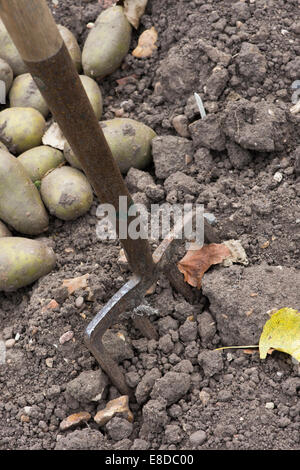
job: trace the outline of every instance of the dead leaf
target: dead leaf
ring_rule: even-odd
[[[144,31],[140,36],[138,40],[138,44],[136,48],[133,50],[132,54],[134,57],[141,58],[145,58],[151,56],[153,52],[158,48],[155,44],[157,40],[158,36],[157,32],[153,26],[149,29]]]
[[[208,245],[205,245],[198,250],[189,250],[183,258],[178,262],[177,266],[180,272],[184,274],[184,280],[189,284],[194,287],[201,288],[201,283],[203,275],[211,266],[217,264],[222,263],[225,258],[231,255],[230,249],[223,244],[217,244],[213,243]]]
[[[117,2],[117,4],[124,5],[124,12],[130,24],[136,29],[139,27],[140,18],[141,18],[145,11],[147,4],[148,0],[122,0]]]
[[[68,290],[69,294],[71,294],[75,291],[82,288],[86,288],[88,284],[88,280],[89,274],[85,274],[85,275],[71,279],[67,279],[63,281],[63,287],[66,287]]]
[[[274,313],[269,320],[265,323],[259,342],[260,359],[265,359],[267,354],[269,354],[270,348],[289,354],[297,360],[300,361],[300,312],[291,308],[282,308]]]

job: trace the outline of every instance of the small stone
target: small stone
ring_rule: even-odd
[[[53,368],[54,359],[49,357],[50,358],[46,358],[45,361],[46,364],[48,366],[46,367]]]
[[[81,308],[84,302],[84,298],[82,296],[78,296],[80,297],[77,297],[75,301],[75,305],[77,308]]]
[[[23,423],[29,423],[30,421],[30,420],[29,416],[25,414],[26,415],[22,414],[20,418],[20,421]]]
[[[16,341],[14,338],[11,338],[5,341],[5,345],[7,349],[11,348],[15,345]]]
[[[85,422],[89,421],[91,417],[90,413],[83,411],[81,412],[75,413],[69,416],[62,421],[59,426],[61,431],[65,431],[72,428],[77,426]]]
[[[280,183],[282,181],[283,177],[283,176],[281,172],[276,172],[273,177],[274,181],[278,183]]]
[[[273,402],[268,402],[265,404],[265,408],[268,409],[274,409],[275,405]]]
[[[204,390],[202,390],[199,392],[199,396],[200,400],[205,407],[208,403],[210,399],[210,394]]]
[[[178,115],[174,117],[172,121],[173,126],[178,134],[182,137],[189,137],[190,135],[188,128],[188,121],[186,116],[184,115]]]
[[[189,439],[192,445],[195,446],[199,446],[203,444],[206,441],[207,437],[207,436],[204,430],[199,430],[190,435]]]
[[[120,415],[124,418],[128,420],[129,422],[133,422],[133,415],[129,408],[128,399],[130,398],[126,395],[124,395],[108,402],[105,408],[101,410],[95,415],[94,420],[99,426],[104,426],[109,421],[116,415]]]
[[[69,341],[73,338],[74,334],[73,331],[70,330],[65,333],[59,338],[59,342],[60,344],[64,344],[64,343]]]

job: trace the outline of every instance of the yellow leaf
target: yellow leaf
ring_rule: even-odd
[[[259,342],[260,359],[265,359],[270,348],[286,353],[292,356],[297,360],[300,361],[300,312],[291,308],[282,308],[274,313],[271,317],[265,324]]]

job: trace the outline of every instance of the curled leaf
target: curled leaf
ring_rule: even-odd
[[[156,29],[153,27],[149,28],[151,29],[146,30],[141,34],[139,38],[137,47],[133,50],[132,54],[134,57],[141,58],[145,58],[151,56],[153,52],[157,47],[155,44],[157,40],[158,36]]]
[[[184,274],[184,280],[193,287],[200,289],[203,275],[212,265],[222,263],[225,258],[231,255],[231,252],[229,248],[223,244],[219,244],[211,243],[213,244],[204,245],[198,250],[189,250],[183,258],[178,262],[177,266],[180,272]]]
[[[259,346],[260,358],[262,359],[266,358],[268,351],[272,348],[290,355],[300,362],[300,312],[291,308],[283,308],[273,313],[270,319],[265,323],[259,342]]]

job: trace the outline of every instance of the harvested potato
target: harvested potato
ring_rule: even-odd
[[[93,192],[90,184],[85,175],[80,171],[74,168],[65,165],[64,167],[58,168],[52,171],[42,179],[40,192],[43,200],[50,213],[60,219],[68,221],[69,220],[73,220],[84,214],[90,209],[93,199]]]
[[[80,75],[80,79],[88,97],[92,107],[95,113],[98,120],[101,118],[103,109],[103,103],[101,91],[96,81],[89,77],[85,75]]]
[[[0,58],[0,80],[4,82],[5,86],[5,95],[7,94],[12,84],[13,80],[13,72],[9,64],[4,60]]]
[[[0,57],[8,63],[12,69],[15,76],[25,73],[28,70],[20,55],[17,49],[8,33],[4,24],[0,18]]]
[[[55,255],[52,249],[42,242],[35,240],[19,237],[5,237],[0,239],[0,291],[13,291],[26,286],[32,283],[41,277],[49,273],[55,267],[56,259]]]
[[[144,169],[151,163],[151,141],[157,135],[151,128],[140,122],[127,118],[116,118],[114,119],[100,122],[104,135],[115,159],[117,162],[121,172],[125,174],[132,167],[139,169]],[[71,149],[68,143],[65,143],[64,150],[64,155],[67,161],[75,168],[82,169],[80,162]]]
[[[58,28],[68,50],[73,62],[76,67],[76,68],[79,73],[82,69],[81,58],[81,51],[76,39],[72,32],[69,29],[62,25],[58,25]]]
[[[38,190],[32,182],[25,169],[18,159],[6,151],[0,150],[0,218],[6,223],[12,227],[18,232],[28,235],[37,235],[48,229],[48,216],[45,208],[43,204]]]
[[[45,176],[48,171],[57,167],[62,164],[66,161],[61,151],[49,146],[43,145],[41,146],[35,147],[23,153],[18,157],[18,161],[21,162],[25,169],[28,174],[33,182],[39,181]]]
[[[11,233],[4,223],[0,221],[0,238],[4,237],[8,237],[11,236]]]
[[[11,89],[9,93],[10,107],[27,107],[36,109],[38,111],[46,118],[49,113],[49,108],[38,88],[30,73],[26,73],[20,75],[14,79]]]
[[[118,69],[129,50],[130,45],[132,28],[124,13],[123,7],[119,6],[113,6],[103,11],[98,17],[93,28],[90,31],[84,45],[82,53],[82,63],[85,75],[96,78],[102,78],[112,73]]]
[[[41,113],[35,109],[23,107],[17,107],[13,108],[8,108],[0,112],[0,140],[7,146],[9,151],[14,154],[20,154],[33,147],[40,145],[41,143],[45,128],[45,120]]]

